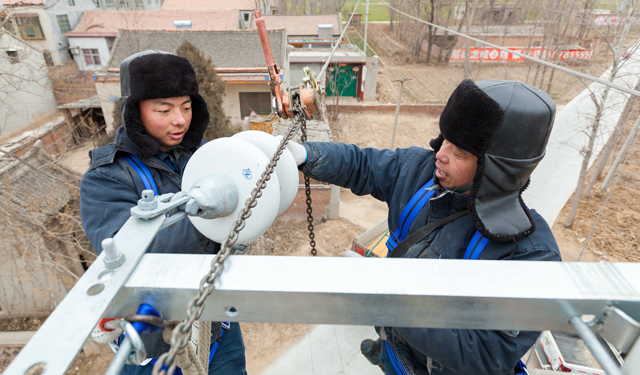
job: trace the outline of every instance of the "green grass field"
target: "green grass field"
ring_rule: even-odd
[[[348,38],[351,43],[352,44],[357,45],[360,50],[362,50],[364,46],[364,42],[363,40],[357,32],[351,28],[346,33]],[[374,56],[374,54],[369,45],[371,43],[369,38],[367,42],[368,42],[367,51],[367,56],[370,57]]]
[[[375,3],[370,0],[369,9],[369,21],[389,21],[389,14],[388,7],[383,4]],[[357,0],[349,0],[344,6],[342,11],[343,21],[347,21],[347,13],[350,13],[354,11],[354,8],[357,3]],[[355,7],[355,12],[363,14],[362,21],[364,21],[364,15],[366,8],[366,1],[361,0],[356,9]]]

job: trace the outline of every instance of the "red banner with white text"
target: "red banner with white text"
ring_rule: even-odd
[[[544,54],[545,60],[551,60],[564,61],[568,59],[590,59],[592,55],[593,50],[576,50],[572,49],[556,51],[558,55],[554,56],[554,50],[549,50],[541,48],[531,48],[531,49],[515,47],[507,47],[507,49],[534,57],[539,58]],[[499,62],[514,61],[524,61],[525,58],[494,48],[469,48],[469,61],[476,61]],[[464,61],[465,48],[453,49],[449,61]]]

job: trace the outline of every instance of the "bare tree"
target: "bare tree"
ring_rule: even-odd
[[[601,119],[604,111],[610,89],[607,85],[602,91],[602,95],[597,95],[591,90],[591,97],[595,106],[596,112],[593,120],[586,131],[589,137],[588,144],[583,155],[583,160],[578,181],[571,206],[569,214],[565,222],[565,227],[572,227],[574,221],[578,211],[579,205],[583,192],[584,185],[588,169],[589,162],[593,152],[593,148],[597,137]],[[624,15],[625,25],[619,37],[617,48],[612,47],[614,39],[615,41],[617,28],[614,28],[611,37],[611,42],[604,39],[612,53],[612,65],[610,74],[608,78],[611,82],[617,77],[619,69],[624,61],[622,58],[622,53],[626,39],[630,29],[631,19],[633,15],[637,4],[637,0],[631,0],[631,4],[629,4],[628,12]]]

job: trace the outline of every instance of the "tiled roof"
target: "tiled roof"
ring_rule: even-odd
[[[73,31],[66,34],[67,37],[103,37],[107,36],[116,37],[119,29],[142,30],[176,30],[173,21],[192,20],[192,30],[230,30],[237,29],[239,17],[238,11],[215,12],[173,11],[132,11],[108,10],[106,11],[85,11]]]
[[[185,10],[192,11],[196,10],[213,11],[240,10],[249,10],[260,9],[255,0],[165,0],[165,1],[162,7],[163,10]]]
[[[44,0],[26,0],[28,1],[22,0],[1,0],[0,3],[1,3],[6,6],[15,4],[20,3],[22,3],[17,6],[43,5]]]
[[[318,24],[333,24],[333,36],[339,36],[342,30],[341,27],[342,23],[338,14],[334,14],[332,15],[263,15],[267,29],[286,28],[288,36],[318,36]],[[255,30],[255,22],[253,22],[251,28]]]
[[[111,52],[111,57],[108,64],[108,68],[119,68],[122,60],[134,53],[151,49],[155,49],[175,53],[179,46],[186,40],[190,42],[207,56],[211,58],[214,65],[219,68],[267,67],[259,36],[256,30],[212,31],[194,31],[190,30],[168,31],[120,30]],[[270,42],[277,66],[282,68],[285,55],[286,41],[286,29],[268,30]]]

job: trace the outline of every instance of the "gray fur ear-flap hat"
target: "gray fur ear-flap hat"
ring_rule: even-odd
[[[517,81],[499,80],[488,80],[475,83],[466,79],[455,90],[441,115],[440,124],[441,133],[439,137],[431,141],[431,145],[437,152],[445,138],[457,146],[470,152],[478,157],[478,163],[469,198],[469,213],[476,227],[484,237],[494,241],[508,242],[525,238],[535,231],[535,224],[521,196],[528,185],[530,175],[544,156],[555,115],[555,104],[547,93],[537,88]]]
[[[133,55],[122,61],[120,68],[122,120],[128,136],[140,150],[144,157],[149,157],[156,154],[162,148],[157,140],[150,136],[146,131],[140,119],[138,104],[142,101],[151,99],[190,96],[192,101],[192,117],[190,126],[179,146],[186,148],[199,146],[209,122],[209,114],[206,103],[199,93],[199,86],[195,72],[190,62],[185,58],[166,52],[154,50],[148,50]]]

